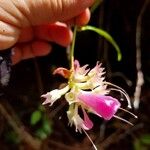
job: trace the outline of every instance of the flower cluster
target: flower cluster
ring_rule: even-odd
[[[104,73],[104,68],[102,68],[100,63],[98,61],[94,68],[90,70],[87,65],[81,67],[78,61],[76,60],[75,59],[73,68],[70,70],[68,70],[64,68],[59,68],[54,71],[54,74],[59,74],[68,79],[68,83],[67,86],[61,89],[56,89],[49,92],[41,96],[47,99],[42,103],[45,104],[49,104],[51,105],[62,96],[64,95],[66,100],[69,104],[69,108],[67,112],[68,119],[70,125],[75,125],[76,131],[88,130],[92,128],[93,126],[93,122],[92,122],[87,114],[87,112],[95,114],[100,117],[104,118],[105,120],[109,120],[113,117],[115,117],[119,118],[119,117],[115,115],[121,105],[118,99],[112,97],[108,95],[110,91],[110,90],[114,90],[119,91],[124,94],[128,101],[129,108],[130,106],[130,102],[127,95],[123,89],[108,82],[105,82]],[[80,108],[81,109],[83,113],[83,118],[81,117],[79,113],[78,114]],[[107,88],[108,84],[109,85],[113,86],[113,88]]]

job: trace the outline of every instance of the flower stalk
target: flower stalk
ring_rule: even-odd
[[[75,44],[77,31],[77,26],[74,27],[73,38],[70,51],[70,55],[71,59],[70,57],[71,63],[70,61],[71,66],[71,70],[75,69],[74,68],[74,54]]]

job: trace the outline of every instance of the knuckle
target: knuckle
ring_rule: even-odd
[[[26,17],[23,13],[22,8],[24,7],[23,4],[24,4],[23,1],[15,0],[1,0],[0,3],[0,20],[8,23],[20,28],[28,25],[29,23],[28,19]]]

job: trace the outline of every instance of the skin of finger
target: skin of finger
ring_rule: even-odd
[[[22,29],[20,34],[19,37],[18,41],[16,42],[21,43],[28,42],[33,40],[34,38],[34,33],[33,28],[35,27],[30,26]]]
[[[46,40],[49,41],[53,41],[63,46],[66,46],[71,43],[70,42],[72,38],[72,33],[70,29],[66,24],[67,23],[69,26],[72,25],[77,24],[75,25],[81,26],[88,23],[88,22],[90,18],[90,14],[89,9],[86,9],[85,11],[80,14],[80,15],[73,19],[65,23],[61,23],[57,22],[57,23],[51,25],[49,24],[30,27],[27,27],[22,29],[19,37],[18,42],[26,42],[31,41],[34,37],[34,36],[40,39]],[[54,39],[52,39],[51,34],[52,31],[53,35],[56,29],[56,33],[59,32],[59,35],[54,37],[56,38]],[[59,39],[61,40],[56,40]],[[59,36],[60,35],[62,36]],[[60,38],[61,37],[63,38]]]
[[[52,48],[50,44],[46,42],[41,40],[36,40],[38,41],[35,41],[28,43],[20,45],[20,44],[15,46],[12,50],[13,52],[12,56],[12,60],[13,64],[15,64],[21,61],[22,60],[32,58],[36,56],[44,56],[51,52]]]
[[[70,42],[72,38],[72,33],[70,29],[66,24],[70,25],[69,26],[73,25],[77,24],[75,25],[81,26],[87,24],[90,18],[90,13],[89,9],[87,9],[84,11],[78,16],[77,17],[70,20],[64,23],[56,22],[58,23],[52,24],[48,24],[36,26],[24,28],[22,29],[18,42],[26,42],[31,41],[34,37],[34,33],[36,38],[37,36],[37,38],[49,41],[52,41],[63,46],[66,46],[71,43]],[[55,36],[54,40],[52,37],[52,32],[54,36],[55,35],[56,35],[55,33],[55,29],[57,34],[58,31],[59,35],[58,36]],[[61,37],[63,38],[60,38]],[[57,40],[58,39],[60,40]]]
[[[42,39],[47,41],[54,42],[62,46],[68,46],[70,43],[72,39],[72,33],[71,29],[67,26],[65,25],[67,24],[56,22],[58,23],[53,24],[49,24],[45,25],[37,26],[34,28],[35,33],[35,37],[39,39]]]
[[[74,25],[81,26],[82,26],[88,23],[90,19],[90,13],[89,9],[86,9],[86,10],[81,13],[81,14],[76,17],[72,18],[71,20],[67,20],[65,23],[70,26]]]
[[[28,26],[30,26],[30,24],[34,25],[38,25],[42,23],[52,23],[58,21],[65,21],[75,17],[76,16],[78,16],[84,10],[88,7],[91,6],[94,0],[1,0],[0,3],[0,20],[20,28]]]
[[[51,45],[50,44],[50,43],[40,40],[38,40],[33,42],[32,43],[32,52],[34,56],[44,56],[50,53],[52,49]]]
[[[28,9],[26,8],[29,8],[24,5],[24,0],[1,0],[0,3],[0,20],[7,23],[17,27],[19,28],[29,26],[30,23],[29,22],[26,16],[24,15],[23,10],[23,9],[21,11],[21,8],[24,8],[26,9],[26,13]],[[17,7],[17,5],[20,5],[20,8]]]
[[[86,9],[85,11],[80,14],[80,15],[75,18],[75,24],[79,26],[82,26],[88,23],[90,19],[90,13],[89,9]]]
[[[13,25],[14,27],[18,27],[18,30],[23,27],[31,24],[34,25],[42,24],[46,22],[54,22],[60,20],[62,21],[67,20],[74,17],[75,16],[79,15],[83,10],[92,4],[93,0],[85,0],[87,1],[81,0],[73,0],[68,1],[64,0],[60,1],[52,0],[51,1],[45,0],[35,0],[37,1],[25,0],[22,1],[18,0],[6,0],[4,1],[0,1],[0,20],[1,20],[6,23]],[[8,38],[2,35],[0,40],[3,42],[2,47],[1,45],[0,49],[4,49],[9,47],[13,45],[17,40],[18,36],[13,35],[13,39],[12,37],[8,39],[9,43],[9,44],[6,42]],[[16,29],[13,30],[16,31]]]
[[[0,50],[6,49],[10,47],[16,43],[19,37],[20,31],[17,27],[11,25],[2,21],[0,21]]]
[[[91,6],[94,0],[39,0],[33,1],[29,0],[25,0],[26,3],[28,7],[31,12],[27,12],[25,16],[27,16],[28,19],[32,25],[37,25],[45,23],[52,23],[58,21],[62,22],[68,20],[77,16],[82,12],[88,7]]]

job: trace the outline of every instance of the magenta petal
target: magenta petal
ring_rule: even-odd
[[[86,110],[83,110],[84,120],[83,128],[86,130],[90,130],[93,126],[93,123],[90,119],[85,111]]]
[[[83,93],[79,94],[79,96],[78,97],[81,102],[85,104],[88,108],[92,109],[93,113],[95,113],[100,116],[104,118],[106,120],[110,120],[117,111],[120,106],[120,102],[116,99],[110,96],[102,96],[97,94],[91,93],[87,92],[89,93]]]

